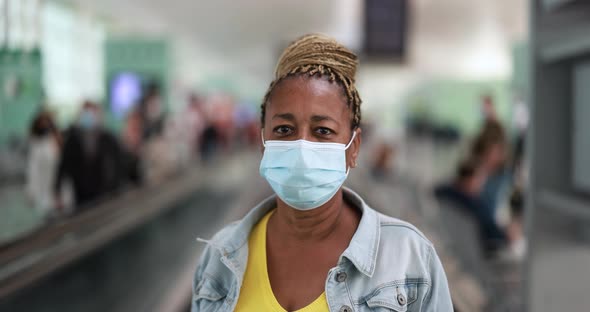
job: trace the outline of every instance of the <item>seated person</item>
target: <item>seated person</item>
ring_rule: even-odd
[[[485,209],[484,213],[488,214],[487,218],[495,218],[499,207],[499,203],[503,202],[508,196],[510,185],[512,184],[511,179],[512,174],[506,165],[508,150],[507,140],[504,128],[498,121],[487,121],[482,128],[472,143],[471,149],[469,158],[475,159],[486,177],[479,196],[481,201],[485,202]]]
[[[450,183],[439,186],[435,189],[435,195],[438,200],[443,200],[451,203],[458,208],[463,210],[476,218],[479,225],[482,242],[486,253],[494,252],[505,245],[509,240],[505,231],[499,227],[494,218],[490,217],[489,212],[489,207],[486,207],[486,202],[481,200],[480,196],[482,189],[487,177],[484,171],[476,160],[471,159],[463,162],[459,165],[455,179]]]

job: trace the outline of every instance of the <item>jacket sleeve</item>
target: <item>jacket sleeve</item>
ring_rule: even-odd
[[[448,284],[445,272],[438,256],[433,247],[430,248],[429,265],[431,283],[429,291],[426,295],[423,307],[424,307],[423,311],[428,312],[442,312],[453,311],[453,307]]]
[[[219,286],[224,284],[219,281],[223,280],[221,273],[216,273],[219,265],[225,266],[220,261],[222,255],[220,250],[221,246],[216,243],[222,237],[231,236],[232,229],[238,224],[238,221],[231,223],[215,234],[212,239],[208,241],[196,239],[206,243],[194,274],[192,289],[191,308],[191,312],[199,312],[204,311],[195,299],[197,299],[197,295],[200,294],[201,288],[206,279],[215,279]]]
[[[201,284],[203,278],[203,274],[208,264],[211,260],[213,255],[213,250],[211,246],[207,244],[201,256],[194,275],[192,286],[191,308],[191,312],[199,312],[201,311],[196,305],[195,297],[198,291],[198,289]]]

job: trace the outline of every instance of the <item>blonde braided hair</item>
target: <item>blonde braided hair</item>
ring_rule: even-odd
[[[347,105],[351,108],[353,115],[351,127],[354,129],[360,125],[361,115],[360,106],[362,102],[355,85],[355,78],[358,59],[354,53],[333,39],[324,35],[314,34],[309,34],[301,37],[290,44],[285,50],[280,57],[276,68],[274,80],[271,83],[264,97],[261,107],[261,124],[264,125],[266,105],[275,86],[280,82],[286,78],[301,75],[327,77],[330,82],[335,82],[342,87],[347,100]]]

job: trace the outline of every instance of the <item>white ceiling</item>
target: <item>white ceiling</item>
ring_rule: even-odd
[[[514,42],[525,40],[527,36],[528,22],[528,0],[496,0],[492,1],[482,0],[413,0],[413,28],[411,50],[411,56],[415,69],[429,73],[440,74],[470,78],[508,78],[511,73],[511,47]]]
[[[201,52],[210,56],[214,55],[230,63],[239,63],[247,69],[261,69],[267,72],[273,68],[268,59],[275,59],[281,47],[296,36],[313,31],[328,32],[333,23],[336,10],[332,9],[339,1],[345,3],[351,1],[333,0],[326,1],[308,0],[287,1],[269,0],[247,0],[243,1],[227,0],[204,1],[186,0],[163,1],[159,0],[100,0],[72,0],[82,7],[98,12],[112,21],[110,26],[118,32],[125,33],[169,34],[188,40]]]
[[[267,79],[272,72],[280,48],[295,37],[308,32],[324,32],[332,35],[354,48],[360,47],[363,0],[217,0],[213,1],[183,0],[70,0],[81,7],[90,9],[111,20],[110,27],[118,32],[169,34],[188,42],[195,52],[195,57],[208,58],[207,62],[228,68],[238,68],[243,72]],[[411,20],[408,68],[427,73],[442,74],[455,72],[459,74],[481,71],[491,71],[490,75],[505,76],[510,72],[508,55],[511,42],[525,38],[527,29],[527,0],[410,0]]]

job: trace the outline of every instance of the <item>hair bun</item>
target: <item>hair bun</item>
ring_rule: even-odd
[[[286,76],[297,68],[303,66],[312,65],[329,67],[334,72],[340,74],[353,82],[355,81],[356,70],[358,63],[358,58],[354,53],[334,39],[324,35],[318,34],[309,34],[301,37],[291,43],[282,54],[278,62],[275,73],[275,79],[279,79]]]

